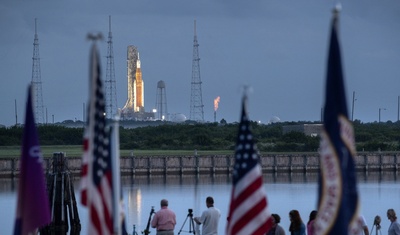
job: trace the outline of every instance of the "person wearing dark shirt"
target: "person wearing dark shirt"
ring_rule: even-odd
[[[272,221],[272,226],[271,228],[266,235],[285,235],[285,231],[284,230],[279,224],[281,219],[279,215],[277,214],[273,214],[271,215]]]
[[[291,234],[292,235],[306,235],[305,229],[305,225],[302,220],[298,211],[296,210],[292,210],[289,212],[290,224],[289,230]]]

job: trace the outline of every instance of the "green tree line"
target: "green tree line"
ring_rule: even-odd
[[[156,126],[149,126],[134,128],[128,128],[120,127],[120,149],[159,150],[234,150],[238,129],[238,123],[207,123],[201,124],[188,122],[179,124],[166,122]],[[265,152],[314,152],[318,151],[320,139],[319,136],[307,136],[300,132],[291,132],[283,134],[283,126],[291,125],[312,124],[317,122],[282,122],[265,125],[251,122],[254,138],[260,151]],[[400,122],[372,123],[362,123],[357,119],[353,123],[357,151],[398,151],[400,148]],[[59,125],[40,125],[38,131],[41,145],[81,145],[83,137],[84,128],[71,128]],[[17,146],[21,145],[23,131],[23,127],[0,128],[0,146]]]

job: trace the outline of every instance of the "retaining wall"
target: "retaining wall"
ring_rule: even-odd
[[[141,156],[121,157],[120,162],[122,175],[148,175],[171,174],[183,175],[198,174],[230,174],[235,158],[231,155],[197,155],[195,156]],[[263,172],[268,173],[296,173],[317,172],[319,168],[319,154],[269,154],[261,156],[261,161]],[[356,167],[356,171],[369,171],[373,172],[380,171],[397,171],[400,163],[400,154],[396,153],[369,153],[365,154],[359,154],[355,157]],[[0,158],[0,177],[17,177],[19,174],[19,158]],[[69,171],[74,175],[79,175],[81,168],[81,157],[66,157]],[[47,172],[51,170],[52,158],[45,158],[43,164],[44,168]]]

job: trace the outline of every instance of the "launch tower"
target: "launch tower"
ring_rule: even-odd
[[[111,25],[111,16],[109,16],[109,31],[107,44],[108,44],[107,62],[106,73],[105,87],[106,93],[106,118],[109,119],[113,118],[117,113],[117,101],[116,90],[115,69],[114,65],[113,46],[112,38]]]
[[[167,102],[166,93],[166,89],[165,82],[161,80],[157,83],[156,103],[157,119],[160,120],[167,120],[168,122]]]
[[[200,76],[200,65],[199,61],[200,61],[198,48],[199,46],[197,39],[196,28],[196,19],[194,22],[194,41],[193,50],[192,73],[191,88],[190,111],[190,120],[201,122],[204,122],[204,115],[203,108],[204,106],[202,100],[202,95],[201,84],[202,84]]]
[[[34,41],[33,45],[34,45],[33,53],[32,78],[31,83],[33,87],[33,104],[34,108],[35,122],[38,124],[43,124],[45,123],[45,119],[43,101],[42,91],[41,72],[40,65],[39,46],[39,42],[37,32],[37,19],[35,19],[35,30]]]

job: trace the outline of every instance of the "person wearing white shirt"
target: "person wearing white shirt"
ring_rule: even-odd
[[[221,214],[220,210],[214,207],[214,199],[210,196],[206,198],[206,205],[208,209],[204,211],[203,212],[201,216],[202,217],[195,217],[194,220],[197,224],[202,224],[202,235],[218,235],[218,225]]]

